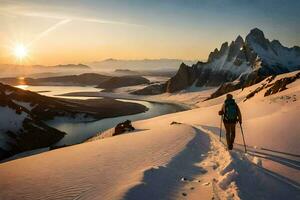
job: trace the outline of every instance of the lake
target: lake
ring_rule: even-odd
[[[53,120],[47,122],[47,124],[59,130],[67,133],[67,135],[56,144],[59,145],[70,145],[80,143],[94,136],[99,133],[114,127],[119,123],[128,120],[135,121],[140,120],[147,119],[162,115],[181,111],[186,110],[180,106],[174,104],[160,103],[151,102],[139,100],[117,99],[121,101],[132,102],[144,105],[148,108],[148,111],[142,113],[111,118],[107,118],[95,121],[89,122],[79,122],[75,120],[71,120],[67,118],[62,117],[58,117]],[[32,91],[37,92],[43,95],[55,97],[61,97],[59,96],[65,93],[74,92],[98,92],[102,90],[97,88],[91,87],[69,86],[17,86],[20,88]],[[81,99],[102,98],[100,97],[77,97],[68,96],[67,98]],[[66,98],[64,95],[63,98]]]

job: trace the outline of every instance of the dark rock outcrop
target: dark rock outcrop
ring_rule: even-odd
[[[169,124],[172,125],[178,125],[182,124],[182,123],[174,121],[173,121]]]
[[[187,88],[187,87],[192,85],[195,82],[197,74],[197,68],[196,66],[190,67],[182,63],[178,71],[175,76],[168,80],[166,84],[166,92],[170,92],[170,93],[174,92]]]
[[[264,95],[265,96],[267,96],[272,95],[285,90],[287,89],[287,85],[288,85],[294,82],[298,79],[300,79],[300,72],[293,76],[287,77],[277,80],[273,83],[272,82],[276,77],[275,75],[271,76],[265,80],[262,84],[253,91],[248,94],[244,100],[245,101],[253,97],[258,93],[265,89],[267,89]]]
[[[294,82],[298,79],[300,79],[300,72],[298,73],[294,76],[290,77],[288,77],[278,80],[265,92],[264,96],[267,96],[272,95],[285,90],[287,89],[287,85],[288,85]]]
[[[114,136],[122,134],[126,132],[134,131],[135,129],[132,125],[130,120],[127,120],[123,122],[118,124],[117,125],[115,128],[114,132],[112,136]]]

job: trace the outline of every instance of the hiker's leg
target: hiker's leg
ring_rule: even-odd
[[[236,123],[232,123],[231,126],[231,136],[230,140],[232,141],[230,141],[232,148],[234,143],[235,137],[235,135]]]
[[[226,123],[224,123],[224,125],[226,132],[226,138],[228,149],[230,146],[231,141],[230,132],[230,124]]]

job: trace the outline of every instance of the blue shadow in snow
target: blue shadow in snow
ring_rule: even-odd
[[[130,189],[125,195],[122,199],[131,200],[157,200],[164,199],[162,200],[172,199],[172,194],[176,194],[177,190],[186,182],[181,181],[182,176],[190,180],[195,176],[207,172],[202,168],[194,165],[199,162],[206,157],[200,155],[205,154],[210,150],[210,139],[207,134],[202,133],[201,131],[197,129],[198,133],[194,137],[187,145],[185,149],[176,156],[165,166],[159,166],[159,168],[152,168],[144,172],[142,183]]]

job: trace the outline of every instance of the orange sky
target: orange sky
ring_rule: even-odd
[[[16,63],[16,56],[12,54],[14,46],[21,43],[28,47],[28,57],[23,60],[24,64],[41,64],[50,65],[68,63],[83,63],[97,61],[109,58],[124,59],[165,58],[171,58],[197,60],[206,60],[209,53],[226,41],[233,41],[239,34],[244,37],[252,28],[257,27],[263,30],[269,39],[279,39],[283,44],[288,46],[299,45],[300,39],[297,34],[300,30],[298,25],[299,19],[297,12],[290,12],[295,6],[283,6],[273,1],[265,1],[264,4],[271,4],[261,10],[261,1],[255,1],[250,4],[232,0],[222,4],[207,0],[199,1],[188,0],[183,2],[178,0],[170,1],[133,1],[129,0],[119,1],[87,0],[74,0],[70,1],[54,0],[46,2],[25,0],[19,1],[15,0],[5,1],[0,1],[0,63]]]
[[[2,53],[0,63],[15,63],[15,57],[12,53],[12,50],[15,45],[21,43],[27,45],[29,57],[25,62],[29,64],[39,64],[37,63],[50,64],[84,62],[95,61],[112,57],[122,59],[166,58],[197,59],[205,59],[212,47],[211,42],[203,40],[199,37],[190,37],[188,43],[182,32],[170,34],[168,30],[158,30],[146,27],[140,26],[105,24],[98,25],[90,22],[71,21],[40,37],[39,35],[44,31],[34,31],[35,27],[29,30],[27,25],[25,29],[22,25],[16,26],[9,35],[5,35],[2,40],[6,43],[5,48],[1,49]],[[52,23],[48,23],[50,28],[61,21],[54,20]],[[16,33],[23,33],[20,35],[13,35]],[[50,29],[45,26],[45,30]],[[220,45],[215,42],[214,45]],[[39,38],[37,41],[35,38]],[[34,42],[30,45],[33,40]]]

